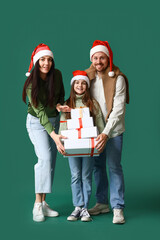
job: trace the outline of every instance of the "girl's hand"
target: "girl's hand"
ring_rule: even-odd
[[[65,149],[62,143],[61,144],[61,139],[66,139],[68,138],[61,135],[56,134],[53,130],[50,135],[52,139],[53,139],[56,145],[58,152],[62,154],[62,155],[66,155]]]
[[[71,110],[71,108],[67,105],[63,105],[57,104],[56,107],[57,111],[60,112],[70,112]]]
[[[108,136],[106,134],[102,133],[98,135],[96,139],[97,143],[96,146],[95,146],[99,153],[103,152],[104,149],[107,141],[108,140]]]

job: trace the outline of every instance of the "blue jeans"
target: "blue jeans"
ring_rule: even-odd
[[[45,129],[40,123],[39,119],[35,117],[28,113],[27,117],[26,126],[30,140],[34,146],[34,148],[38,161],[35,165],[34,167],[35,177],[35,193],[51,193],[52,186],[54,174],[55,164],[56,160],[57,150],[56,146],[53,140],[49,135]],[[59,128],[59,115],[58,117],[50,118],[49,119],[52,124],[55,128],[55,132],[57,133]]]
[[[93,157],[95,158],[94,173],[96,188],[96,199],[98,203],[101,203],[108,204],[108,182],[106,170],[106,158],[109,171],[109,175],[110,195],[110,202],[112,209],[115,208],[124,208],[124,178],[121,163],[122,144],[123,142],[123,134],[120,134],[122,135],[112,138],[109,139],[103,152],[97,157]]]
[[[94,158],[92,157],[68,157],[71,174],[71,185],[72,193],[73,205],[76,207],[81,207],[88,208],[88,206],[91,194],[92,188],[92,175],[94,163]]]

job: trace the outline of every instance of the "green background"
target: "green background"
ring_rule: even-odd
[[[158,0],[148,1],[143,0],[135,1],[120,0],[110,1],[103,0],[99,1],[91,0],[71,1],[18,1],[1,2],[0,18],[1,30],[1,55],[0,59],[1,83],[0,99],[1,113],[0,121],[1,133],[1,166],[0,171],[1,197],[0,226],[3,239],[73,239],[134,239],[151,239],[159,235],[160,209],[160,183],[159,178],[160,166],[159,137],[160,99],[159,95],[160,87],[159,75],[160,35],[159,25],[160,21],[159,14],[160,5]],[[90,64],[89,57],[89,51],[95,39],[108,40],[113,51],[114,62],[128,77],[130,85],[130,103],[127,107],[126,120],[126,132],[124,136],[123,155],[123,165],[126,187],[126,207],[125,212],[126,224],[121,226],[112,224],[112,213],[95,217],[92,222],[88,223],[77,222],[73,223],[67,222],[66,218],[73,208],[71,199],[70,180],[70,175],[67,160],[58,155],[53,190],[53,194],[48,196],[48,203],[61,213],[59,218],[49,218],[43,223],[38,224],[32,221],[32,210],[34,199],[34,177],[33,167],[36,162],[36,157],[26,131],[25,125],[27,108],[21,99],[23,85],[26,79],[25,74],[28,70],[32,51],[41,42],[47,43],[54,52],[56,67],[62,71],[67,99],[70,89],[70,80],[74,70],[87,68]],[[94,192],[89,206],[95,203]]]

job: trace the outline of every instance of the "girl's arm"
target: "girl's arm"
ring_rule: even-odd
[[[94,114],[95,114],[95,125],[97,126],[99,133],[103,133],[102,132],[104,129],[105,125],[101,109],[97,101],[95,100],[93,100],[94,105],[96,109],[96,110]]]
[[[65,113],[61,112],[60,122],[59,133],[60,135],[61,133],[62,130],[67,130],[67,120],[65,116]]]

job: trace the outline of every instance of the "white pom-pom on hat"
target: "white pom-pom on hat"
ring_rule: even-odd
[[[115,73],[112,71],[111,71],[108,73],[109,77],[114,77]]]
[[[28,77],[30,76],[30,72],[26,72],[28,73],[24,74]]]

